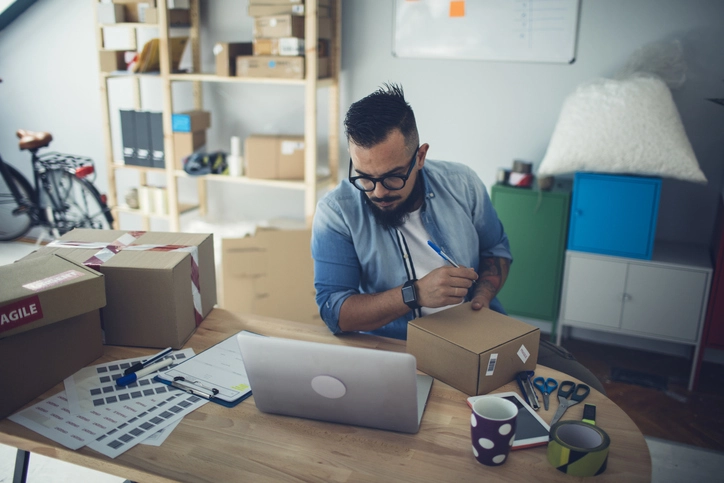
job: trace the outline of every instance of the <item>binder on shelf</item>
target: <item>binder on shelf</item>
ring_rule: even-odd
[[[156,380],[227,407],[233,407],[251,395],[251,390],[237,341],[236,334],[164,372],[157,375]],[[257,335],[247,331],[241,332]]]
[[[149,119],[150,134],[151,146],[151,167],[158,168],[165,168],[165,158],[164,139],[162,113],[160,112],[149,112]]]
[[[138,165],[136,154],[136,138],[135,115],[135,110],[120,110],[121,129],[123,150],[124,163],[128,165]]]
[[[136,143],[136,153],[137,165],[147,167],[152,167],[151,148],[150,119],[149,112],[143,111],[134,111],[135,121]]]

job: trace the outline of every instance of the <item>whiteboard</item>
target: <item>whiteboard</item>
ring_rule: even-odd
[[[576,35],[580,0],[471,0],[461,1],[439,0],[395,0],[395,16],[393,54],[398,57],[419,58],[440,58],[505,61],[571,63],[575,60]]]

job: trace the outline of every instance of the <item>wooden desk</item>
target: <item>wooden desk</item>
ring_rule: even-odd
[[[210,402],[188,415],[160,447],[138,445],[113,460],[86,448],[74,452],[7,419],[0,420],[0,443],[140,482],[214,482],[301,480],[350,481],[466,481],[488,478],[500,481],[574,481],[578,479],[559,472],[547,463],[545,446],[512,452],[509,461],[500,467],[485,467],[477,462],[472,453],[470,438],[470,411],[465,401],[468,396],[435,379],[418,435],[413,435],[265,414],[258,411],[251,398],[230,409]],[[239,317],[217,308],[206,319],[186,345],[199,352],[243,329],[274,336],[396,351],[405,351],[405,341],[357,334],[335,337],[324,327],[253,316]],[[609,399],[592,389],[587,401],[597,405],[597,422],[611,437],[610,455],[606,472],[596,478],[596,482],[651,481],[651,460],[646,442],[633,421]],[[104,355],[97,363],[151,354],[152,350],[107,346]],[[564,419],[582,418],[582,406],[577,404],[565,413]],[[563,379],[562,373],[540,366],[536,374]],[[558,403],[552,400],[549,411],[541,410],[543,418],[550,422]],[[63,389],[62,383],[41,397],[48,397]],[[509,383],[499,391],[517,390],[515,383]]]

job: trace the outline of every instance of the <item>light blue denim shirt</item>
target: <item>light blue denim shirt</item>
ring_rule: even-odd
[[[379,293],[404,284],[408,279],[396,240],[395,229],[385,229],[377,223],[371,211],[362,198],[365,194],[344,179],[338,186],[319,201],[313,223],[311,247],[314,264],[316,299],[322,318],[333,333],[341,333],[338,323],[341,305],[350,295]],[[484,184],[472,169],[460,163],[426,160],[423,172],[425,200],[421,208],[421,219],[430,239],[459,264],[478,270],[480,259],[487,257],[500,257],[512,259],[508,239],[493,207]],[[408,321],[415,317],[411,310],[405,315],[370,333],[406,340]],[[491,302],[491,309],[504,312],[497,298]],[[431,250],[430,256],[438,256]]]

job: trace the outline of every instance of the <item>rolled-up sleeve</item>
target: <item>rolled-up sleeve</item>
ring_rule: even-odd
[[[512,261],[509,242],[502,223],[498,217],[485,186],[477,176],[470,176],[469,178],[475,195],[476,201],[473,206],[473,222],[479,235],[479,251],[481,260],[484,258],[497,257],[506,258]]]
[[[350,295],[359,294],[360,274],[360,266],[352,238],[338,207],[334,206],[323,199],[318,204],[313,223],[311,245],[311,251],[314,262],[314,281],[316,293],[316,301],[321,317],[330,330],[335,334],[343,332],[339,327],[339,316],[342,304]]]

